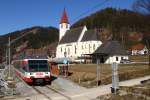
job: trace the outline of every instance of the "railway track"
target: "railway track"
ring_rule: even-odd
[[[44,93],[43,94],[43,90],[42,92],[38,87],[34,86],[33,87],[34,91],[35,90],[40,94],[47,98],[48,100],[52,100],[49,96]]]
[[[49,86],[33,86],[33,89],[37,91],[38,93],[42,95],[49,100],[57,100],[55,99],[60,100],[72,100],[70,97],[59,91]]]
[[[66,98],[68,100],[72,100],[70,97],[59,91],[49,86],[46,86],[47,88],[62,96]]]

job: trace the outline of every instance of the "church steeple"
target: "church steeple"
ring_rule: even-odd
[[[68,18],[65,7],[64,10],[63,14],[61,18],[60,24],[64,23],[68,23],[69,24]]]
[[[59,42],[65,34],[67,30],[70,30],[70,25],[68,19],[67,13],[65,9],[65,7],[63,13],[63,14],[60,21],[59,28]]]

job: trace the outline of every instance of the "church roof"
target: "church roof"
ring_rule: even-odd
[[[124,50],[123,48],[118,41],[107,41],[107,42],[102,44],[93,54],[100,54],[113,55],[127,55],[126,50],[125,52],[125,48]]]
[[[97,31],[96,33],[94,30],[89,30],[87,31],[86,31],[81,41],[86,41],[95,40],[99,40],[98,37]]]
[[[64,11],[62,16],[61,19],[60,23],[69,23],[67,14],[65,9],[64,7]]]
[[[78,27],[80,28],[75,28],[67,31],[60,41],[59,44],[69,43],[73,42],[77,42],[83,29],[83,27]]]

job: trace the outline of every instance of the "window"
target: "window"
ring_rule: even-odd
[[[70,48],[68,48],[68,55],[70,55]]]
[[[61,48],[61,53],[62,51],[62,46]]]
[[[93,50],[95,51],[95,43],[93,46]]]
[[[66,49],[65,47],[64,57],[68,56],[67,55]]]
[[[82,46],[82,51],[84,48],[82,44]]]
[[[66,24],[66,28],[68,28],[68,24]]]
[[[121,57],[121,60],[123,60],[123,57]]]
[[[64,57],[68,56],[67,55],[67,52],[64,52]]]
[[[85,50],[86,48],[86,43],[85,45]]]
[[[41,72],[48,72],[49,70],[49,68],[47,60],[29,60],[29,71],[32,72],[38,72],[36,71]]]
[[[77,53],[77,49],[75,45],[75,55]]]
[[[61,23],[61,28],[63,28],[63,25]]]
[[[27,66],[23,65],[22,69],[24,70],[22,71],[27,71]]]
[[[89,43],[89,54],[90,52],[90,48],[91,48]]]
[[[118,57],[116,57],[116,61],[118,61]]]

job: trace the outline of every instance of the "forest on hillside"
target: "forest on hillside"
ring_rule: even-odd
[[[148,37],[146,36],[149,36],[150,28],[150,16],[128,10],[124,9],[108,8],[101,10],[82,19],[81,19],[71,26],[74,28],[80,26],[84,26],[85,24],[88,28],[89,29],[105,29],[110,30],[108,31],[112,33],[112,38],[121,42],[122,44],[124,41],[124,46],[125,44],[127,49],[130,45],[131,45],[135,44],[139,42],[144,42],[144,39]],[[131,36],[131,41],[134,34],[135,38],[138,34],[139,39],[141,36],[142,40],[143,41],[134,40],[136,41],[129,42]]]
[[[24,46],[22,45],[24,45],[28,46],[24,49],[36,49],[44,47],[52,43],[58,42],[58,36],[59,38],[58,30],[57,28],[51,27],[43,27],[37,26],[35,27],[28,28],[21,30],[20,30],[13,32],[0,36],[0,43],[1,47],[0,50],[0,54],[4,56],[6,53],[6,49],[8,49],[7,45],[8,43],[8,39],[10,36],[10,41],[14,41],[14,40],[16,41],[11,44],[11,51],[13,55],[16,52],[17,48],[22,47]],[[20,36],[24,36],[23,37],[19,38]],[[15,40],[16,39],[18,40]]]
[[[144,43],[148,47],[150,47],[150,0],[135,0],[135,2],[133,5],[133,10],[122,9],[110,8],[106,8],[98,11],[86,17],[81,19],[75,23],[71,26],[73,28],[82,26],[86,25],[88,29],[91,29],[98,30],[100,37],[100,39],[104,42],[108,40],[109,39],[118,40],[126,49],[130,48],[130,46],[140,43]],[[16,41],[11,47],[11,48],[15,49],[22,45],[26,45],[23,43],[27,43],[29,45],[26,47],[34,49],[41,48],[45,46],[55,42],[55,43],[58,42],[59,35],[58,33],[58,29],[53,27],[33,27],[21,30],[20,30],[13,32],[0,36],[0,46],[1,44],[0,52],[0,56],[3,55],[4,57],[8,41],[8,37],[12,38],[11,39],[11,40],[15,39],[24,34],[26,35],[22,38]],[[99,31],[99,30],[103,30],[101,31]]]

